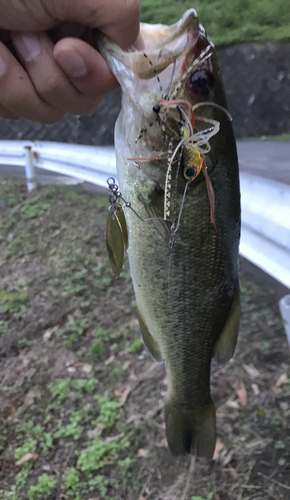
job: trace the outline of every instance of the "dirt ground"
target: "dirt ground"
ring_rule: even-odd
[[[212,367],[212,391],[217,409],[217,445],[213,461],[197,459],[195,463],[188,457],[174,458],[167,449],[163,408],[166,397],[167,382],[163,366],[153,362],[140,344],[135,304],[127,262],[120,278],[113,279],[106,254],[104,233],[108,202],[106,198],[73,187],[53,186],[40,188],[28,196],[24,182],[13,179],[0,179],[0,500],[120,500],[290,500],[290,353],[277,305],[277,293],[253,280],[245,263],[241,262],[242,314],[240,335],[235,357],[224,367]]]

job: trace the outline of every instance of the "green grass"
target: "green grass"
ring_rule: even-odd
[[[182,498],[190,464],[187,456],[176,460],[166,448],[163,408],[167,384],[163,367],[151,361],[139,338],[136,305],[129,276],[128,260],[118,281],[113,279],[106,253],[105,234],[108,199],[81,191],[72,186],[44,187],[28,194],[24,180],[0,179],[0,264],[1,276],[0,299],[0,363],[1,396],[0,461],[0,500],[87,500],[91,499],[114,500],[142,498],[176,500]],[[238,500],[254,490],[255,498],[264,498],[265,480],[249,469],[253,455],[260,471],[259,460],[269,464],[267,476],[276,471],[280,482],[286,484],[290,465],[289,419],[287,402],[290,396],[290,384],[287,379],[280,387],[274,385],[281,375],[290,373],[287,342],[274,297],[241,275],[242,311],[239,341],[234,361],[212,375],[212,392],[218,408],[223,407],[223,413],[218,413],[218,436],[224,445],[220,460],[213,466],[197,459],[195,474],[186,498],[193,500]],[[235,386],[243,380],[248,398],[247,408],[240,407],[235,392]],[[253,365],[260,375],[254,381],[243,367]],[[273,498],[282,498],[283,490],[274,484]],[[14,463],[28,454],[33,454],[22,466]],[[258,395],[253,392],[253,383],[258,387]]]
[[[200,21],[204,26],[208,34],[217,45],[256,41],[290,39],[290,12],[288,0],[278,0],[274,2],[271,0],[257,0],[253,2],[249,0],[231,0],[231,2],[224,0],[197,0],[193,2],[190,0],[142,0],[141,19],[146,22],[170,24],[178,20],[188,8],[194,7],[198,13]]]

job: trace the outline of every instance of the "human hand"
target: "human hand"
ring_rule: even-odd
[[[103,58],[92,46],[92,28],[98,28],[122,48],[128,48],[137,38],[139,27],[139,0],[0,0],[0,55],[0,116],[12,119],[24,118],[43,123],[55,123],[68,112],[76,114],[91,114],[102,101],[105,94],[117,87],[117,83]]]

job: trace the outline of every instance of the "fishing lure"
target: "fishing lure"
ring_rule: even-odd
[[[215,232],[217,232],[214,210],[214,190],[208,173],[204,155],[208,153],[211,149],[209,139],[219,132],[220,126],[219,121],[204,117],[195,115],[195,110],[200,107],[206,105],[217,107],[227,114],[228,117],[231,121],[231,116],[227,110],[218,104],[211,102],[203,102],[193,105],[185,99],[177,99],[176,95],[193,70],[208,59],[211,55],[211,49],[209,45],[200,55],[184,72],[179,82],[172,89],[172,83],[175,69],[174,65],[169,86],[165,95],[153,106],[153,110],[165,136],[169,136],[169,131],[166,117],[170,109],[177,109],[179,117],[178,122],[180,129],[177,146],[173,149],[174,140],[172,136],[168,138],[168,150],[167,157],[137,158],[128,158],[129,161],[134,161],[136,166],[140,162],[149,162],[156,161],[167,162],[167,166],[164,191],[164,221],[170,220],[171,202],[172,174],[172,165],[177,159],[178,154],[183,156],[185,165],[182,172],[183,178],[187,181],[185,186],[182,200],[176,224],[173,222],[171,228],[171,235],[169,241],[169,247],[171,250],[174,243],[175,236],[179,226],[182,212],[187,191],[189,185],[202,171],[205,177],[206,185],[210,206],[210,216]],[[195,131],[195,127],[196,121],[205,123],[207,127],[201,130]],[[158,75],[154,69],[154,71],[161,89],[161,83]],[[146,133],[146,129],[142,129],[140,136]],[[143,54],[151,65],[150,60],[146,54]]]

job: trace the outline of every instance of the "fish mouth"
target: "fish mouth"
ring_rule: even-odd
[[[136,90],[136,84],[139,91],[152,92],[158,97],[165,97],[165,90],[168,85],[168,81],[173,84],[179,81],[187,65],[200,54],[202,49],[198,46],[198,42],[202,37],[206,46],[210,46],[210,40],[206,37],[204,29],[200,24],[195,9],[188,9],[179,21],[170,26],[160,24],[152,25],[141,22],[140,29],[140,36],[143,42],[143,50],[138,50],[132,46],[127,52],[123,50],[102,34],[97,35],[97,46],[120,84],[124,92],[132,96],[132,90]]]

